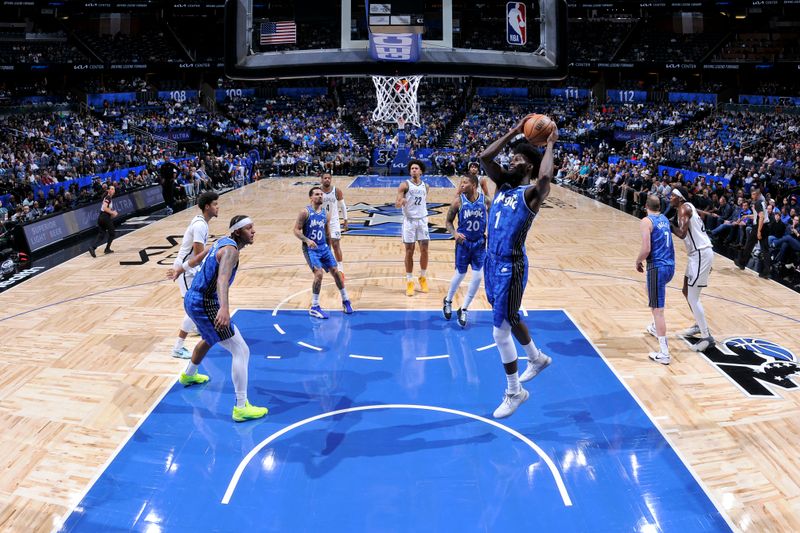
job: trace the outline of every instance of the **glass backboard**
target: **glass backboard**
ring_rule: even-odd
[[[477,3],[464,0],[408,0],[416,13],[422,5],[423,17],[398,30],[420,34],[419,54],[413,61],[385,59],[370,52],[370,5],[363,0],[308,0],[304,1],[228,0],[225,12],[225,38],[226,74],[233,79],[262,79],[323,76],[418,74],[499,78],[560,79],[567,74],[566,0],[540,0],[536,2],[513,2],[487,0]],[[393,14],[403,1],[392,5]],[[391,4],[391,0],[374,0],[380,3]],[[379,13],[373,5],[372,15]]]

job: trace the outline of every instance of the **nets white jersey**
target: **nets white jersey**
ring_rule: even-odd
[[[333,226],[338,226],[339,222],[339,213],[338,202],[336,196],[336,188],[332,187],[330,192],[323,192],[323,201],[322,206],[330,215],[330,224]]]
[[[177,257],[174,262],[175,266],[181,265],[184,262],[194,257],[193,244],[199,243],[205,246],[208,240],[209,229],[208,224],[202,215],[196,215],[192,220],[186,230]],[[186,274],[194,275],[194,271]]]
[[[424,182],[415,185],[412,180],[407,180],[408,188],[406,195],[406,202],[403,208],[403,215],[409,219],[421,219],[427,217],[427,206],[426,202],[427,194],[427,188]]]
[[[705,230],[704,224],[700,216],[694,206],[687,202],[683,205],[688,205],[691,210],[691,215],[689,220],[688,231],[684,241],[688,254],[693,254],[700,250],[713,247],[710,239]]]

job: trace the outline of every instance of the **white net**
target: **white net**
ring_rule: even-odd
[[[373,121],[382,122],[409,123],[420,127],[419,112],[417,100],[417,92],[422,76],[371,76],[376,89],[377,105],[372,115]]]

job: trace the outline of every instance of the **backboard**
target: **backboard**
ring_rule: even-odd
[[[269,2],[262,0],[227,0],[225,12],[225,54],[226,74],[233,79],[263,79],[328,76],[373,75],[431,75],[537,79],[561,79],[567,74],[566,0],[541,0],[529,3],[485,0],[478,4],[462,0],[373,0],[391,8],[384,20],[379,20],[380,10],[365,0],[281,0]],[[421,40],[417,57],[401,53],[402,61],[375,52],[375,34],[370,47],[371,32],[388,30],[392,33],[408,34]],[[421,5],[422,17],[396,18],[402,24],[389,30],[390,14],[406,11],[418,16]],[[395,42],[400,46],[405,42],[401,35]],[[397,6],[409,6],[405,11]]]

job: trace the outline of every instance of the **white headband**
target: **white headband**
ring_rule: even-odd
[[[246,217],[233,225],[229,228],[229,232],[232,233],[244,227],[253,223],[251,219],[248,217]]]
[[[686,199],[680,191],[677,188],[673,188],[671,192],[672,194],[677,196],[685,200],[687,200]]]

